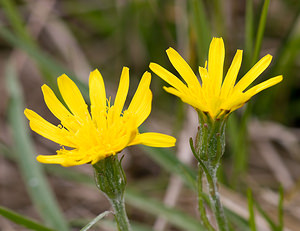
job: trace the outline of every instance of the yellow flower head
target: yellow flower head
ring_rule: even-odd
[[[173,137],[166,135],[152,132],[140,134],[138,128],[145,120],[149,115],[151,110],[152,94],[150,87],[151,75],[148,71],[143,75],[136,92],[127,110],[122,111],[127,96],[129,85],[129,69],[125,66],[122,71],[119,87],[114,101],[114,105],[110,105],[110,100],[106,99],[105,87],[102,76],[97,69],[90,74],[89,81],[91,108],[90,106],[90,112],[79,90],[73,81],[64,74],[57,79],[59,89],[62,97],[68,109],[59,101],[51,89],[46,85],[42,86],[45,103],[52,113],[62,122],[56,127],[31,110],[25,108],[25,115],[29,119],[31,129],[44,137],[62,145],[61,149],[57,151],[57,155],[39,155],[37,158],[38,162],[60,164],[63,166],[70,166],[79,165],[87,163],[95,164],[100,160],[122,151],[125,147],[138,144],[142,144],[155,147],[169,147],[174,146],[176,141]],[[66,150],[64,146],[70,147]]]
[[[225,115],[241,107],[253,96],[261,91],[274,85],[283,80],[281,75],[270,79],[259,84],[247,90],[246,89],[270,64],[272,57],[271,55],[266,55],[255,64],[245,75],[239,82],[235,84],[242,60],[242,50],[237,50],[236,54],[226,75],[223,81],[223,69],[225,54],[224,42],[222,38],[213,38],[209,50],[208,63],[205,64],[205,68],[199,66],[199,71],[201,79],[201,85],[196,76],[190,67],[185,61],[174,49],[170,48],[166,51],[169,59],[174,67],[185,81],[185,84],[174,75],[156,63],[150,63],[150,69],[154,72],[161,78],[171,85],[173,87],[163,87],[166,91],[179,97],[182,101],[191,105],[197,110],[209,114],[212,119],[220,118],[223,115]]]

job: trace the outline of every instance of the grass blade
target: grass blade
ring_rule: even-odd
[[[203,66],[206,59],[207,59],[208,49],[211,37],[211,33],[209,27],[210,26],[207,17],[206,11],[202,0],[190,0],[190,8],[189,6],[192,16],[192,28],[195,30],[196,34],[196,40],[197,54],[199,61]]]
[[[284,187],[280,186],[279,191],[279,196],[278,213],[278,222],[279,220],[278,229],[276,230],[280,231],[283,231],[284,225],[283,209],[284,193],[283,188]]]
[[[252,193],[250,189],[249,188],[247,192],[248,204],[248,208],[250,217],[249,218],[249,223],[251,230],[252,231],[256,231],[255,216],[254,216],[253,199]]]
[[[253,0],[248,0],[246,1],[246,5],[245,30],[245,51],[246,69],[249,69],[250,64],[250,60],[252,56],[253,50],[253,33],[254,21],[253,4]]]
[[[95,226],[98,228],[105,228],[105,230],[117,230],[117,226],[116,222],[109,220],[104,220],[97,224]],[[143,224],[141,224],[136,222],[132,222],[131,220],[132,231],[152,231],[154,230],[150,227]],[[86,219],[78,219],[71,221],[71,226],[74,227],[80,227],[86,223],[87,223]]]
[[[11,221],[24,227],[32,230],[41,231],[55,231],[52,229],[50,229],[26,217],[21,215],[1,206],[0,207],[0,215],[1,215]]]
[[[264,0],[264,4],[263,5],[261,14],[260,19],[256,36],[256,38],[254,52],[252,59],[252,66],[258,61],[259,55],[261,48],[262,41],[265,29],[266,22],[268,10],[269,5],[270,1],[271,0]]]
[[[100,220],[106,216],[110,213],[112,212],[110,211],[106,211],[100,214],[85,226],[79,231],[86,231],[88,230]]]
[[[6,76],[7,88],[10,95],[10,104],[8,110],[8,116],[12,130],[15,147],[16,159],[19,166],[28,191],[33,202],[42,218],[49,226],[61,231],[67,231],[68,227],[63,217],[49,186],[46,182],[46,179],[42,170],[36,160],[33,154],[34,150],[32,146],[29,133],[26,125],[25,118],[23,113],[24,107],[22,100],[22,93],[12,64],[8,64],[6,71]]]
[[[126,192],[126,201],[130,203],[131,205],[140,209],[145,209],[150,213],[158,215],[158,214],[167,220],[171,223],[182,229],[192,231],[201,231],[201,230],[205,231],[205,228],[201,225],[199,221],[196,220],[190,216],[176,209],[167,207],[160,202],[157,201],[143,196],[138,193],[137,193],[132,190],[127,189]]]
[[[195,189],[196,181],[196,172],[191,169],[191,168],[179,161],[177,157],[175,157],[173,153],[165,149],[161,148],[154,148],[145,146],[141,146],[140,148],[145,151],[146,154],[157,163],[169,172],[174,173],[179,175],[183,180],[190,188]],[[188,146],[188,142],[187,140],[187,144]]]

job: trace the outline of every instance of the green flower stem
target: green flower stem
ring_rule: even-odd
[[[208,176],[206,174],[207,183],[208,181],[209,193],[210,199],[212,208],[220,231],[227,231],[229,230],[226,218],[224,212],[222,204],[221,204],[218,190],[217,181],[217,177],[215,172],[214,174],[216,175]]]
[[[199,165],[198,170],[197,182],[198,198],[198,207],[201,219],[201,223],[205,226],[208,231],[215,231],[215,230],[210,223],[207,217],[205,208],[204,204],[203,195],[203,188],[202,183],[203,171],[201,167]]]
[[[93,165],[94,169],[95,179],[97,186],[106,196],[110,202],[114,210],[114,213],[118,228],[119,231],[131,231],[130,224],[126,213],[124,201],[124,195],[126,183],[126,178],[125,174],[121,165],[121,161],[119,161],[117,156],[109,156]]]
[[[203,197],[202,177],[205,176],[207,182],[208,188],[208,192],[210,200],[210,204],[216,220],[218,227],[218,231],[229,231],[228,225],[220,199],[218,190],[217,173],[221,158],[225,150],[225,131],[226,119],[222,118],[213,120],[207,115],[199,113],[199,127],[195,143],[195,149],[191,141],[191,147],[194,154],[199,163],[198,178],[198,203],[200,215],[203,223],[209,231],[214,230],[207,218],[205,212]]]
[[[115,217],[118,227],[119,230],[122,231],[130,231],[131,229],[127,215],[125,208],[125,206],[124,199],[120,200],[118,199],[117,199],[110,200],[111,203],[115,213]]]

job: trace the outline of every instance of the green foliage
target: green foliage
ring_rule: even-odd
[[[14,212],[7,208],[0,206],[0,215],[8,219],[13,222],[31,230],[42,231],[53,231],[55,230],[46,227],[32,220]]]
[[[222,1],[189,0],[184,3],[186,7],[179,10],[186,10],[188,33],[185,34],[188,50],[185,51],[193,67],[203,66],[207,57],[208,47],[212,36],[223,36],[228,44],[228,54],[238,49],[243,49],[245,58],[241,68],[247,72],[262,54],[271,53],[274,57],[272,65],[259,81],[266,76],[270,77],[280,74],[284,74],[284,80],[281,85],[255,97],[257,101],[250,104],[242,114],[232,114],[228,122],[226,160],[233,160],[230,167],[225,161],[224,172],[230,168],[233,177],[228,180],[228,186],[243,193],[246,187],[242,183],[243,177],[248,174],[249,144],[247,133],[247,127],[252,117],[271,118],[290,126],[300,126],[300,106],[298,76],[299,71],[300,37],[298,24],[300,12],[300,5],[298,0],[278,0],[277,4],[288,9],[289,20],[280,20],[286,16],[268,13],[271,0],[260,0],[261,5],[252,0],[246,0],[245,5],[245,16],[234,12],[229,15]],[[110,81],[114,76],[118,76],[122,66],[127,64],[131,69],[131,78],[133,86],[141,75],[148,67],[150,60],[169,66],[164,51],[170,46],[178,48],[177,30],[180,25],[176,24],[177,1],[139,1],[135,0],[125,1],[89,1],[59,1],[49,20],[58,20],[69,29],[88,58],[93,67],[101,67],[104,78]],[[69,230],[48,185],[43,171],[34,159],[34,149],[23,113],[24,105],[21,87],[15,75],[16,66],[9,66],[6,73],[8,85],[4,88],[10,95],[7,111],[4,112],[13,134],[14,144],[13,149],[0,141],[1,154],[8,158],[14,156],[14,160],[18,165],[25,184],[31,197],[32,202],[46,224],[60,230]],[[39,37],[34,37],[26,25],[31,12],[28,1],[0,0],[4,16],[0,28],[1,50],[6,57],[9,50],[22,50],[35,64],[43,80],[57,93],[56,77],[66,72],[76,82],[87,101],[89,97],[87,84],[73,73],[72,65],[61,57],[49,38],[45,27]],[[167,207],[162,202],[142,194],[143,189],[133,190],[134,182],[126,190],[126,198],[129,205],[155,217],[162,216],[172,225],[183,230],[200,230],[198,221],[179,209]],[[176,158],[174,150],[140,147],[143,152],[169,174],[178,175],[190,189],[196,190],[196,171]],[[283,188],[279,192],[278,218],[275,222],[253,199],[249,192],[248,198],[250,217],[250,225],[237,214],[227,210],[226,213],[234,230],[255,230],[254,206],[274,231],[283,230]],[[174,100],[162,90],[162,82],[153,75],[152,87],[154,97],[153,112],[166,118],[174,118]],[[81,183],[95,187],[93,179],[88,176],[75,171],[57,166],[47,165],[45,169],[49,174],[61,177],[69,181]],[[38,223],[4,208],[0,207],[0,214],[10,220],[32,230],[51,230]],[[115,227],[113,223],[103,219],[98,225],[102,227]],[[135,226],[133,221],[133,230],[152,230],[149,226]],[[102,215],[98,215],[90,224],[95,224]],[[81,227],[87,223],[86,219],[78,222]],[[244,20],[245,24],[240,26],[235,22]],[[228,17],[231,21],[233,27],[228,27]],[[182,123],[183,116],[177,122]],[[189,145],[187,136],[185,145]],[[207,204],[207,195],[203,194]],[[231,59],[229,55],[225,63]],[[234,31],[242,32],[237,35]]]

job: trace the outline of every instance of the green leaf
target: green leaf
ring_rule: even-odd
[[[206,59],[208,53],[208,49],[211,38],[210,26],[206,11],[204,4],[202,0],[190,0],[189,2],[192,19],[192,27],[195,31],[196,33],[196,37],[197,45],[196,43],[197,51],[197,55],[200,63],[203,65]]]
[[[110,213],[112,212],[110,211],[106,211],[100,214],[85,226],[79,231],[86,231],[88,230],[99,221]]]
[[[24,216],[14,212],[11,210],[7,208],[0,206],[0,215],[1,215],[6,218],[13,222],[22,226],[29,229],[39,231],[53,231],[55,230],[46,227]]]
[[[253,50],[253,31],[254,23],[253,4],[253,0],[246,0],[246,8],[245,27],[245,52],[246,68],[249,69],[250,64],[250,60],[252,56]]]
[[[102,220],[101,223],[96,224],[95,226],[97,227],[104,228],[110,230],[117,230],[117,225],[115,221],[107,220]],[[146,226],[148,225],[141,224],[137,222],[131,222],[132,230],[135,231],[153,231],[152,227]],[[78,219],[71,221],[71,226],[74,227],[79,227],[86,223],[87,223],[86,219]]]
[[[283,203],[284,199],[284,193],[282,185],[281,185],[279,189],[279,195],[278,212],[278,222],[279,220],[278,228],[277,230],[279,231],[283,231],[284,225],[283,209],[284,209]]]
[[[253,198],[252,193],[250,189],[249,188],[247,192],[248,204],[248,208],[250,217],[249,218],[249,223],[251,230],[252,231],[256,231],[256,227],[255,218],[253,204]]]
[[[260,51],[264,33],[266,22],[270,0],[264,0],[264,2],[262,10],[260,17],[260,19],[256,36],[256,40],[255,45],[254,52],[252,60],[252,67],[258,60]]]
[[[199,221],[196,220],[190,216],[174,208],[167,207],[160,202],[157,201],[144,196],[134,191],[127,188],[125,196],[127,202],[131,204],[131,205],[140,209],[142,209],[152,214],[160,215],[171,223],[184,230],[195,231],[201,231],[201,230],[205,231],[205,228],[201,225]]]
[[[169,172],[175,174],[179,175],[190,188],[195,189],[196,181],[196,172],[186,165],[179,160],[178,159],[174,154],[166,149],[162,148],[155,148],[144,146],[140,146],[141,149],[145,151],[146,155],[148,156],[165,169]],[[187,146],[188,144],[188,139],[187,141]]]
[[[25,182],[27,189],[32,200],[39,213],[45,222],[50,226],[61,231],[67,231],[68,227],[59,208],[45,177],[44,173],[35,159],[34,154],[35,152],[33,147],[25,120],[25,117],[23,113],[24,107],[22,100],[22,94],[14,68],[11,63],[8,63],[6,71],[6,79],[7,87],[10,98],[10,102],[8,110],[8,116],[13,136],[14,146],[17,162],[20,168],[21,174]]]

